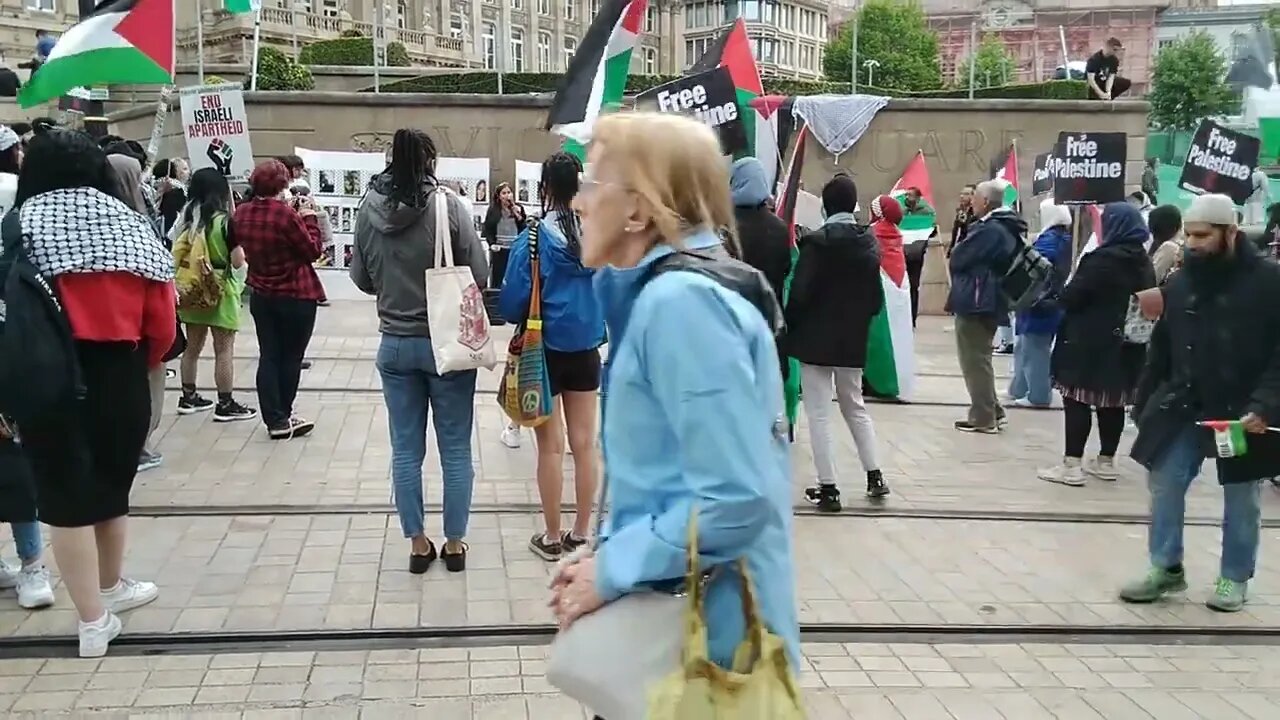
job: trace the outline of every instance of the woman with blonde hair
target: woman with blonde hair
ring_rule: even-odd
[[[712,570],[706,587],[705,606],[711,660],[727,667],[744,635],[742,581],[736,561],[744,560],[755,588],[762,624],[783,640],[793,666],[800,660],[793,571],[788,433],[775,338],[780,313],[764,277],[744,264],[681,252],[716,245],[722,230],[734,228],[728,173],[715,133],[697,120],[672,115],[637,112],[604,116],[596,122],[586,168],[574,206],[581,218],[583,265],[597,269],[594,287],[605,318],[612,348],[602,381],[603,413],[601,442],[607,465],[604,496],[608,517],[593,552],[575,553],[561,565],[553,582],[553,607],[562,628],[626,595],[647,590],[676,591],[685,575],[691,517],[695,512],[700,567]]]

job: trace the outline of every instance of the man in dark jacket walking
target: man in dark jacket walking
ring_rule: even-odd
[[[786,354],[799,360],[803,398],[819,485],[807,488],[805,497],[822,511],[837,512],[841,509],[829,428],[829,417],[833,393],[855,443],[867,480],[866,495],[877,499],[890,493],[877,461],[874,427],[862,394],[862,373],[865,365],[871,320],[883,308],[878,242],[868,228],[857,224],[853,214],[857,204],[857,190],[853,178],[840,174],[827,183],[821,194],[827,218],[823,226],[803,237],[785,314],[787,331],[782,343]]]
[[[950,259],[951,285],[948,298],[948,310],[955,315],[955,331],[959,361],[971,402],[967,418],[956,422],[955,428],[962,431],[990,434],[998,433],[1005,425],[1005,412],[997,397],[991,355],[992,343],[1001,318],[1009,314],[1000,286],[1000,278],[1007,269],[1016,246],[1026,231],[1026,223],[1009,209],[1001,207],[1005,187],[997,181],[985,181],[976,187],[972,202],[976,220],[969,226],[965,238],[953,248]]]
[[[1280,423],[1280,265],[1267,261],[1238,233],[1236,208],[1226,195],[1198,196],[1183,215],[1186,245],[1182,268],[1161,288],[1143,293],[1144,305],[1164,312],[1153,332],[1135,406],[1139,434],[1130,454],[1148,470],[1152,500],[1148,543],[1151,568],[1145,577],[1122,588],[1119,597],[1128,602],[1151,602],[1187,587],[1183,564],[1183,529],[1186,493],[1207,457],[1214,457],[1225,496],[1220,573],[1207,607],[1232,613],[1242,609],[1256,565],[1261,523],[1260,488],[1264,478],[1280,475],[1280,435],[1267,429]],[[1226,421],[1216,430],[1196,425],[1204,421]]]
[[[737,160],[732,166],[731,189],[738,238],[743,260],[764,275],[781,306],[785,281],[791,267],[791,248],[786,224],[769,209],[768,202],[772,194],[763,165],[754,156]]]

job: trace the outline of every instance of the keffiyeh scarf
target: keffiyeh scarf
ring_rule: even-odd
[[[172,280],[174,276],[173,258],[160,241],[148,220],[119,200],[92,188],[72,188],[53,191],[34,196],[22,204],[19,215],[25,243],[32,263],[47,278],[69,273],[125,272],[158,282]]]

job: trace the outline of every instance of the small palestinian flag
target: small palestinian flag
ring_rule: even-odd
[[[747,154],[756,157],[765,168],[770,186],[776,182],[781,156],[777,142],[777,117],[772,106],[752,104],[763,95],[763,86],[747,34],[744,20],[739,18],[724,31],[707,49],[700,59],[687,71],[688,76],[722,67],[727,68],[733,81],[748,140]]]
[[[46,61],[19,92],[19,104],[26,109],[57,98],[73,88],[117,84],[168,84],[173,81],[175,36],[173,0],[110,0],[71,28],[61,37]]]
[[[1247,451],[1246,433],[1242,422],[1238,420],[1220,420],[1216,421],[1204,421],[1198,424],[1211,430],[1214,434],[1214,440],[1219,458],[1232,458],[1245,455]]]
[[[926,241],[934,234],[937,224],[931,182],[922,151],[918,151],[890,192],[889,194],[903,206],[904,218],[899,227],[903,235],[903,245],[911,245],[917,242]],[[905,200],[909,189],[917,189],[921,195],[921,204],[913,210],[908,211]]]
[[[1012,144],[992,162],[991,171],[991,178],[1005,183],[1005,190],[1003,206],[1017,210],[1019,209],[1019,191],[1018,162],[1016,152],[1016,145]]]
[[[592,129],[597,116],[620,108],[630,69],[631,58],[646,11],[647,0],[607,0],[594,18],[560,83],[544,128],[566,138],[565,150],[585,160],[585,146],[590,140]]]
[[[240,14],[259,11],[261,7],[261,0],[224,0],[223,4],[226,12],[233,14]]]

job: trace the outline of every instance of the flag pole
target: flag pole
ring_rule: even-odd
[[[383,0],[375,0],[374,22],[373,57],[374,93],[380,93],[380,67],[379,55],[385,44],[384,26],[384,5]]]
[[[855,12],[851,33],[851,90],[850,94],[857,94],[857,67],[859,18],[857,12]]]
[[[205,80],[205,60],[204,47],[203,24],[203,0],[196,0],[197,10],[196,19],[198,79],[200,85],[203,85]]]
[[[254,13],[253,45],[250,90],[257,91],[258,85],[258,69],[260,45],[261,19],[261,11],[260,6]]]
[[[976,55],[977,51],[977,24],[976,19],[971,25],[969,53],[969,76],[968,99],[973,100],[975,96]]]

